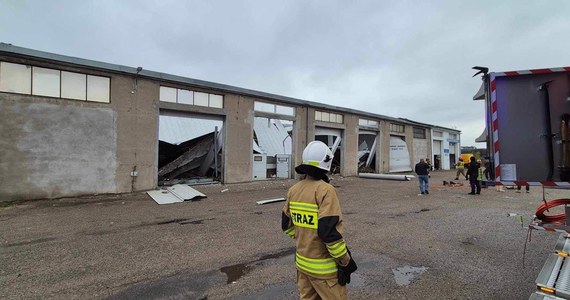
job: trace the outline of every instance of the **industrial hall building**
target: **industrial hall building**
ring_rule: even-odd
[[[171,183],[220,182],[224,184],[297,177],[293,168],[300,163],[304,147],[312,140],[319,140],[329,145],[334,154],[332,171],[343,176],[357,176],[359,172],[387,173],[410,172],[419,158],[431,158],[438,169],[451,169],[460,153],[460,130],[433,125],[221,84],[151,71],[140,67],[129,67],[39,51],[0,43],[0,201],[51,198],[151,190]]]

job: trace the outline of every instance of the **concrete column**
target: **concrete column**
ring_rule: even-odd
[[[296,118],[293,131],[293,142],[292,165],[292,178],[296,178],[296,174],[294,171],[294,167],[302,163],[302,153],[308,142],[313,140],[314,136],[314,126],[312,125],[314,122],[314,111],[306,107],[296,107]],[[309,127],[308,124],[312,124]]]
[[[341,175],[346,176],[356,176],[358,172],[358,160],[357,156],[358,150],[358,135],[359,129],[358,124],[359,116],[344,114],[344,120],[346,127],[344,131],[344,139],[342,142],[342,156]]]
[[[227,113],[226,119],[224,124],[225,130],[224,155],[225,159],[224,164],[224,182],[228,183],[247,182],[252,180],[252,168],[253,152],[252,148],[253,134],[254,110],[254,100],[246,97],[230,94],[226,94],[224,100],[224,107]]]
[[[111,93],[112,105],[117,113],[117,162],[116,179],[118,192],[126,192],[151,189],[157,186],[158,152],[158,117],[159,84],[149,80],[137,79],[137,89],[134,91],[134,76],[112,76]],[[135,167],[138,174],[134,179],[131,174]]]
[[[411,163],[412,168],[418,162],[419,162],[420,157],[415,157],[413,142],[413,126],[409,125],[405,125],[405,139],[407,146]]]
[[[381,165],[379,168],[379,173],[389,173],[390,151],[390,122],[382,120],[379,124],[379,127],[381,131],[381,142],[382,152],[380,156],[381,158]]]

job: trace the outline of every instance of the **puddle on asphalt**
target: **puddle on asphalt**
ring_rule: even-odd
[[[292,248],[284,249],[278,252],[261,256],[259,259],[246,263],[238,264],[221,268],[220,271],[227,275],[227,285],[235,282],[248,273],[253,270],[256,264],[262,262],[266,260],[275,259],[285,259],[283,258],[291,259],[295,252],[295,248],[293,246]]]
[[[251,271],[252,267],[247,264],[236,264],[238,265],[234,265],[225,267],[223,267],[219,270],[227,275],[227,284],[230,284],[235,282],[250,271]]]
[[[422,274],[428,270],[428,267],[421,267],[403,266],[405,267],[395,268],[397,269],[392,269],[396,283],[399,286],[406,286],[410,284],[416,277]]]

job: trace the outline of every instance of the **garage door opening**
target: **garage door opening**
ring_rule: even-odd
[[[360,130],[358,138],[358,151],[357,155],[358,161],[358,173],[376,173],[376,150],[378,146],[377,143],[377,132]]]
[[[255,117],[254,121],[253,144],[253,180],[262,180],[272,178],[290,179],[292,174],[291,169],[292,140],[293,121],[274,119],[262,117]]]
[[[390,159],[389,172],[405,172],[412,171],[410,157],[407,145],[404,137],[398,136],[390,136]]]
[[[341,142],[342,130],[338,129],[325,128],[319,127],[315,127],[315,139],[324,143],[330,148],[334,155],[332,163],[330,172],[335,174],[341,172],[341,167],[342,163],[341,158]]]
[[[223,145],[223,117],[200,115],[174,111],[161,111],[159,118],[158,178],[159,186],[182,183],[187,184],[203,184],[223,181],[223,157],[222,153]]]
[[[442,146],[442,141],[436,140],[434,140],[433,143],[433,157],[434,155],[433,162],[433,166],[434,170],[439,170],[441,167]]]

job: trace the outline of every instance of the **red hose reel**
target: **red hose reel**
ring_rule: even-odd
[[[544,223],[565,224],[566,222],[566,217],[565,213],[550,215],[545,215],[544,212],[554,207],[562,205],[570,205],[570,199],[556,199],[544,203],[540,205],[537,209],[536,214],[536,218],[540,220]]]

